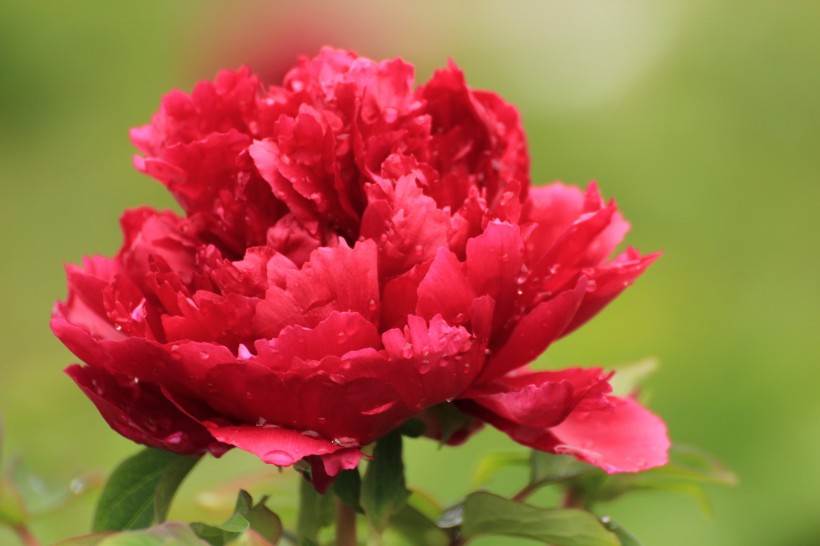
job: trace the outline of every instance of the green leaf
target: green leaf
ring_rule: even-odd
[[[119,533],[111,535],[105,538],[94,546],[207,546],[207,543],[199,539],[193,531],[187,525],[177,522],[169,522],[162,525],[149,529]]]
[[[96,531],[142,529],[164,521],[174,494],[185,477],[198,461],[199,457],[182,456],[152,448],[148,448],[127,459],[116,468],[102,492],[96,508],[92,529]]]
[[[386,528],[391,516],[399,512],[405,505],[410,494],[405,485],[404,470],[402,458],[402,437],[398,432],[394,431],[376,442],[372,460],[368,464],[362,483],[360,503],[372,527],[379,533]]]
[[[450,542],[450,537],[444,530],[437,526],[435,522],[429,518],[421,511],[407,503],[404,508],[392,517],[389,524],[390,529],[397,531],[404,540],[400,543],[409,545],[422,546],[447,546]]]
[[[268,497],[263,497],[255,506],[252,497],[248,492],[241,490],[238,495],[233,515],[225,522],[218,525],[213,525],[200,522],[194,523],[190,526],[198,536],[206,541],[212,546],[224,546],[239,538],[244,533],[252,529],[258,536],[259,540],[248,539],[250,544],[263,540],[274,543],[281,537],[282,528],[280,519],[264,505]]]
[[[464,514],[461,535],[468,539],[483,535],[512,536],[533,539],[541,542],[558,546],[621,546],[618,538],[606,529],[592,513],[576,509],[543,509],[510,500],[485,492],[477,492],[467,496],[464,503]]]
[[[657,359],[651,358],[647,358],[636,362],[619,366],[615,368],[615,373],[610,382],[613,389],[613,394],[617,396],[629,396],[636,392],[643,382],[658,369],[659,363]]]
[[[618,523],[606,517],[599,518],[606,528],[618,537],[621,546],[642,546],[642,543],[637,538]]]
[[[696,500],[705,514],[711,515],[711,506],[702,485],[707,484],[733,485],[738,482],[734,474],[714,458],[695,448],[684,446],[673,446],[670,450],[670,462],[664,466],[633,474],[620,474],[608,476],[601,471],[595,471],[576,480],[570,485],[574,494],[587,505],[602,501],[612,500],[626,493],[637,490],[659,490],[686,494]]]
[[[359,513],[364,513],[360,503],[361,489],[361,478],[357,467],[350,470],[346,470],[339,473],[333,483],[333,490],[338,498],[351,507]]]
[[[303,479],[300,485],[300,501],[297,525],[297,532],[301,544],[317,543],[318,531],[332,523],[334,514],[333,509],[333,495],[329,494],[323,495],[318,493],[310,482]]]
[[[279,517],[265,505],[268,497],[264,497],[254,506],[250,496],[246,491],[241,491],[237,509],[239,512],[239,506],[240,500],[245,502],[243,506],[248,510],[242,513],[249,523],[252,530],[265,540],[271,543],[277,543],[280,539],[282,535],[282,524]]]
[[[531,483],[554,483],[567,480],[593,470],[590,465],[582,463],[573,457],[566,455],[556,455],[536,450],[531,450],[530,457]]]
[[[529,458],[527,452],[497,452],[488,454],[480,460],[472,478],[472,482],[474,486],[484,485],[487,482],[501,470],[507,467],[514,466],[523,466],[529,464]]]
[[[198,522],[191,524],[191,528],[198,537],[204,540],[212,546],[223,546],[232,540],[236,538],[242,533],[250,528],[248,520],[242,515],[238,513],[234,513],[226,522],[218,525],[214,525]]]

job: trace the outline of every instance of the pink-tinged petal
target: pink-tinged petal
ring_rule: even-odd
[[[314,456],[306,457],[311,466],[311,481],[318,492],[324,494],[337,475],[344,470],[350,470],[356,468],[363,455],[362,452],[354,448],[347,448],[322,456]]]
[[[468,331],[463,327],[449,324],[438,314],[428,321],[416,315],[409,315],[404,330],[394,329],[383,333],[382,339],[389,361],[402,370],[403,383],[399,378],[391,377],[390,381],[403,396],[405,403],[418,410],[454,398],[472,383],[480,371],[484,356],[484,345],[473,340]]]
[[[585,323],[599,312],[637,279],[656,259],[660,257],[660,253],[654,253],[641,257],[634,249],[629,249],[611,262],[595,269],[591,272],[589,280],[592,290],[588,289],[578,310],[563,335],[567,335]]]
[[[554,452],[568,454],[602,468],[608,473],[627,472],[636,472],[663,465],[668,462],[668,451],[670,446],[666,426],[662,420],[631,398],[620,398],[610,397],[611,404],[609,408],[586,412],[582,411],[574,412],[562,423],[551,430],[557,441]]]
[[[265,351],[272,351],[284,362],[292,362],[295,358],[307,361],[314,360],[318,361],[327,356],[342,356],[348,352],[369,347],[377,347],[381,343],[379,333],[373,324],[358,313],[348,312],[334,312],[313,328],[298,326],[290,326],[283,329],[277,338],[266,343]]]
[[[469,240],[466,246],[466,263],[467,275],[476,294],[492,296],[495,302],[495,315],[493,323],[497,329],[504,326],[512,313],[515,305],[522,264],[523,252],[519,226],[503,222],[493,221],[488,224],[484,232],[479,236]]]
[[[469,389],[458,398],[481,406],[480,414],[485,416],[487,411],[508,422],[526,427],[540,429],[548,428],[559,424],[580,404],[592,408],[600,398],[611,390],[607,377],[600,368],[573,368],[559,371],[527,372],[505,376]]]
[[[435,315],[439,314],[450,323],[459,324],[464,323],[469,317],[475,295],[472,290],[463,265],[452,252],[444,248],[439,248],[424,278],[419,285],[416,313],[424,318],[431,318]]]
[[[216,441],[203,426],[180,411],[167,399],[156,386],[125,377],[115,377],[99,369],[88,366],[73,365],[65,371],[92,401],[108,424],[121,435],[138,443],[184,455],[191,455],[209,451],[216,456],[221,456],[230,447]]]
[[[268,140],[255,141],[248,148],[249,155],[260,176],[269,184],[275,197],[286,204],[291,213],[305,226],[316,225],[316,215],[311,204],[310,200],[301,195],[293,186],[291,182],[280,172],[280,165],[283,161],[279,147],[275,142]]]
[[[564,232],[569,228],[582,212],[584,200],[584,194],[579,188],[561,183],[554,183],[544,186],[535,186],[529,189],[529,199],[525,202],[521,220],[523,224],[531,226],[525,241],[526,262],[531,266],[536,263],[549,249],[553,247]]]
[[[434,257],[437,248],[446,247],[451,223],[450,215],[438,209],[434,200],[421,192],[412,173],[398,179],[393,186],[389,181],[382,184],[372,184],[368,187],[369,203],[363,214],[360,236],[378,241],[380,277],[390,278],[403,273],[418,264],[425,262]]]
[[[313,327],[334,311],[358,313],[374,323],[378,323],[379,295],[376,248],[374,241],[361,241],[352,250],[343,242],[336,248],[324,247],[316,250],[299,271],[285,272],[286,288],[276,286],[269,288],[265,300],[258,303],[253,323],[256,331],[260,337],[270,338],[276,336],[285,326],[294,325]]]
[[[346,448],[320,437],[309,435],[292,430],[273,426],[220,426],[205,422],[206,426],[213,437],[220,441],[256,455],[265,463],[284,467],[289,466],[306,457],[313,455],[328,455]],[[349,451],[345,456],[351,460],[357,456]]]
[[[415,313],[418,300],[418,288],[428,271],[433,260],[415,266],[405,273],[386,282],[383,287],[381,306],[381,329],[385,331],[393,328],[401,328],[406,322],[407,316]]]
[[[481,381],[488,381],[531,362],[547,349],[551,343],[560,337],[570,323],[582,301],[586,290],[587,282],[585,278],[581,278],[573,289],[562,292],[551,299],[539,304],[520,319],[508,337],[499,348],[493,349],[490,359],[481,377]]]

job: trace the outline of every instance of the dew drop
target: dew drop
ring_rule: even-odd
[[[312,438],[319,438],[320,436],[321,435],[317,432],[312,430],[305,430],[300,433],[304,436]]]
[[[586,286],[586,292],[594,292],[597,288],[597,282],[593,280],[589,280]]]
[[[464,322],[465,318],[465,314],[460,312],[454,317],[456,324],[460,324]]]
[[[87,485],[84,479],[76,478],[70,482],[69,488],[72,493],[76,495],[80,494],[85,491]]]
[[[114,329],[120,332],[124,329],[123,328],[121,324],[120,324],[115,324]]]
[[[263,460],[266,462],[279,466],[289,466],[295,462],[295,458],[290,454],[280,450],[272,450],[264,455]]]
[[[261,427],[266,425],[267,424],[267,420],[263,417],[259,417],[255,425]]]
[[[422,245],[416,245],[414,249],[414,252],[417,257],[418,257],[422,256],[424,248]]]
[[[368,308],[370,312],[376,311],[377,307],[377,303],[375,299],[370,299],[368,303]]]
[[[411,343],[407,342],[404,346],[402,350],[402,357],[406,359],[410,359],[413,355],[414,354],[413,347]]]
[[[164,440],[166,442],[173,445],[177,445],[181,443],[183,438],[183,432],[174,432],[166,437]]]
[[[354,447],[358,447],[359,445],[358,441],[353,438],[347,437],[338,437],[333,440],[333,443],[341,447],[347,448]]]
[[[201,351],[199,354],[200,359],[204,360],[208,360],[210,356],[210,354],[209,353],[205,351]]]

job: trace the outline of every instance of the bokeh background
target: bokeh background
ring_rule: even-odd
[[[122,239],[116,222],[123,208],[141,205],[174,206],[159,184],[133,171],[127,128],[148,122],[163,93],[213,76],[217,69],[247,63],[274,82],[299,53],[313,54],[325,42],[377,58],[401,56],[416,64],[419,82],[452,57],[461,65],[473,87],[494,89],[519,107],[529,133],[535,181],[563,180],[581,185],[597,178],[606,196],[615,196],[634,227],[629,242],[645,251],[662,249],[666,254],[639,282],[593,322],[549,350],[543,365],[613,365],[655,355],[663,366],[649,383],[652,408],[666,418],[675,441],[698,445],[717,455],[741,477],[739,487],[710,489],[715,516],[709,519],[692,500],[669,493],[643,493],[601,508],[652,546],[820,545],[820,362],[818,348],[820,257],[820,3],[809,1],[738,2],[729,0],[537,0],[509,2],[250,2],[244,1],[100,2],[0,2],[0,313],[0,414],[5,422],[4,461],[19,457],[50,484],[66,484],[79,475],[108,472],[137,447],[110,431],[87,400],[60,371],[74,359],[52,336],[47,325],[52,302],[65,294],[62,263],[79,261],[84,253],[114,254]],[[450,504],[467,490],[477,459],[494,450],[516,451],[517,447],[501,435],[487,430],[462,449],[439,449],[431,442],[414,441],[408,447],[408,481]],[[233,452],[220,461],[206,461],[180,493],[178,515],[217,519],[220,482],[250,472],[278,479],[253,459]],[[87,530],[94,492],[35,523],[34,530],[46,544]],[[490,486],[511,491],[522,476],[511,472]],[[14,544],[15,539],[0,529],[0,544]],[[292,502],[286,487],[274,503]]]

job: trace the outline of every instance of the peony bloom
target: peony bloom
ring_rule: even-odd
[[[612,202],[606,204],[593,183],[584,191],[566,185],[530,186],[527,144],[516,109],[492,93],[469,89],[456,65],[436,72],[428,83],[413,89],[413,67],[400,60],[378,62],[328,48],[313,59],[304,59],[288,73],[282,86],[264,87],[248,69],[221,72],[213,82],[199,83],[190,95],[175,91],[167,95],[151,124],[132,130],[137,169],[163,182],[184,210],[184,216],[145,208],[127,211],[121,221],[125,242],[115,258],[93,257],[67,269],[69,296],[53,310],[52,329],[85,366],[73,365],[66,370],[117,432],[137,442],[183,454],[210,452],[217,456],[233,446],[254,453],[265,462],[285,467],[307,457],[319,488],[342,469],[353,468],[362,456],[360,449],[432,406],[450,402],[469,416],[495,426],[523,445],[556,453],[568,453],[611,472],[636,471],[666,463],[668,444],[664,423],[632,399],[610,396],[609,376],[597,368],[534,372],[526,367],[555,340],[581,326],[638,277],[654,259],[630,249],[608,260],[629,227]]]

